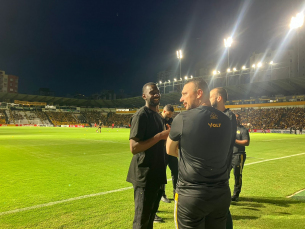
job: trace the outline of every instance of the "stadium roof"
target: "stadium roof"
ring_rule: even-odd
[[[230,101],[231,99],[246,99],[252,97],[283,95],[288,95],[305,94],[305,77],[295,77],[293,78],[259,82],[254,82],[250,84],[235,85],[223,87],[228,91]],[[141,96],[136,97],[112,100],[95,100],[71,98],[50,96],[32,95],[24,94],[4,93],[0,93],[0,101],[13,103],[16,100],[32,102],[45,102],[50,105],[68,106],[89,107],[114,108],[137,108],[143,106],[144,102]],[[181,95],[179,91],[166,94],[162,94],[161,105],[172,104],[180,104],[179,100]]]

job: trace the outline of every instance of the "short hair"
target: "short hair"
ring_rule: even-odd
[[[142,92],[143,94],[147,86],[155,85],[156,87],[156,83],[152,82],[149,82],[145,84],[142,89]]]
[[[210,90],[206,82],[206,81],[201,78],[193,78],[189,80],[185,83],[187,84],[192,82],[195,86],[195,91],[198,91],[196,90],[201,89],[203,91],[204,97],[209,98]]]
[[[218,95],[221,96],[224,102],[225,103],[228,99],[228,94],[226,90],[227,89],[221,88],[223,87],[220,87],[216,88]]]
[[[174,107],[170,104],[168,104],[164,106],[164,110],[174,112]]]

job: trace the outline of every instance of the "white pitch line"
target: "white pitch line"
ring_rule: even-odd
[[[268,159],[260,161],[250,163],[246,164],[245,165],[245,166],[248,165],[256,164],[269,161],[278,160],[286,158],[288,158],[296,156],[304,155],[305,153],[305,152],[303,153],[298,154],[287,156],[286,156],[278,158]]]
[[[40,208],[44,207],[51,206],[58,204],[72,201],[77,200],[93,197],[97,196],[104,195],[112,193],[117,192],[128,190],[133,188],[132,186],[130,187],[122,188],[120,189],[103,192],[92,194],[76,197],[63,200],[51,202],[44,204],[37,205],[29,207],[17,209],[0,213],[0,216],[14,213],[18,213],[24,211]]]
[[[84,199],[92,197],[104,195],[112,193],[119,192],[131,189],[134,188],[131,186],[129,187],[127,187],[119,189],[102,192],[98,193],[81,196],[67,199],[58,201],[51,202],[44,204],[37,205],[29,207],[12,210],[3,212],[0,212],[0,216],[10,214],[22,212],[24,211],[36,209],[44,207],[51,206],[62,203],[70,202],[72,201]],[[287,156],[278,158],[268,159],[251,163],[245,164],[245,166],[248,165],[256,164],[265,162],[269,161],[278,160],[291,157],[303,155],[305,154],[305,151],[304,153]],[[169,181],[171,181],[171,179],[166,180]]]

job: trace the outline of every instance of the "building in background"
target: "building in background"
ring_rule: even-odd
[[[1,70],[0,71],[0,92],[9,93],[18,93],[18,85],[19,77],[13,75],[9,75],[5,74],[5,71]]]

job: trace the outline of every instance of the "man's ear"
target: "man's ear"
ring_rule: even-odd
[[[220,96],[217,96],[217,102],[220,102],[222,100],[222,96],[218,95]]]
[[[197,99],[199,99],[203,97],[203,91],[200,89],[198,89],[197,92]]]
[[[146,99],[146,95],[144,94],[142,94],[142,97],[145,101]]]

